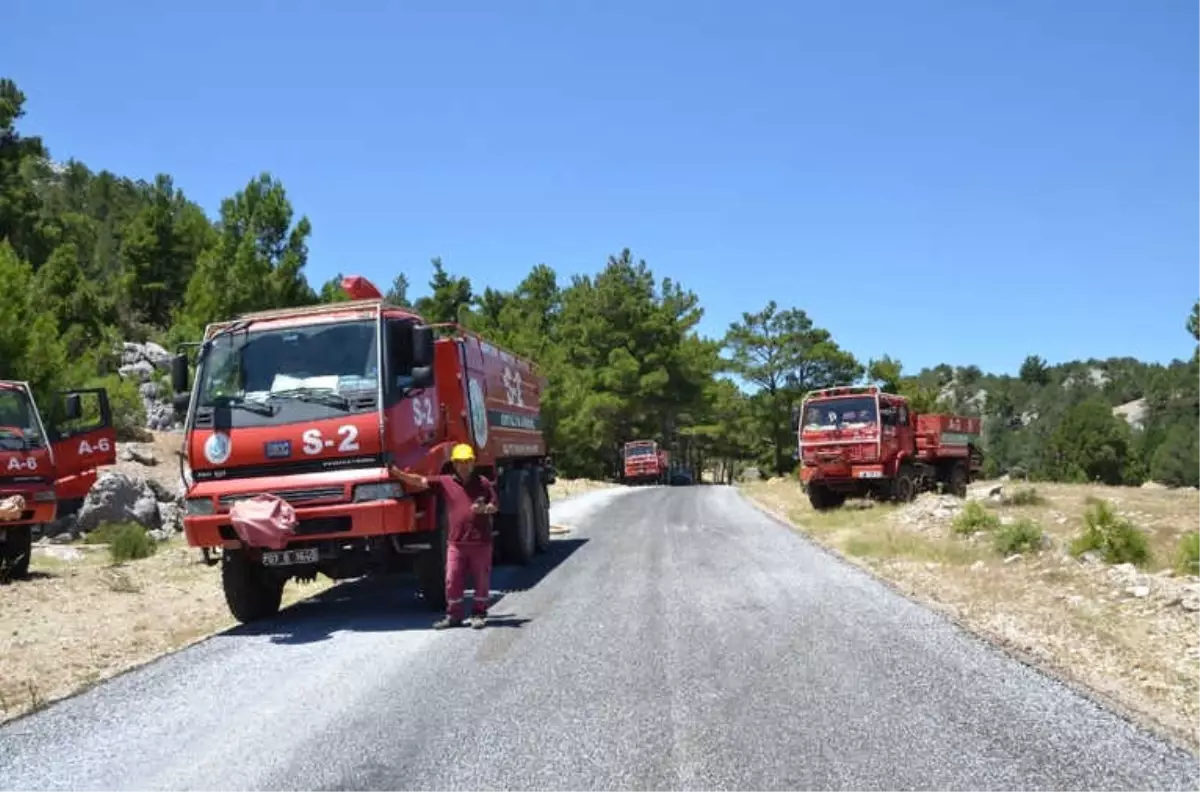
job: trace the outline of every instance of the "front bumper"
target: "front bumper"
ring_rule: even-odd
[[[288,500],[296,511],[297,524],[290,542],[305,542],[325,540],[345,541],[360,538],[402,534],[417,534],[426,529],[422,524],[428,521],[428,516],[418,512],[417,502],[410,496],[358,502],[351,501],[355,486],[387,481],[386,472],[347,471],[341,474],[319,474],[277,478],[266,481],[259,479],[211,481],[193,485],[187,499],[213,499],[214,511],[209,514],[187,513],[184,518],[184,534],[189,545],[195,547],[236,547],[241,544],[228,513],[233,499],[248,497],[264,492],[275,494]],[[304,501],[297,493],[323,493],[323,497]]]
[[[865,482],[875,481],[888,478],[883,465],[877,464],[843,464],[839,465],[802,466],[800,470],[800,482],[805,486],[815,483],[830,485],[845,484],[858,481]]]
[[[44,484],[0,485],[0,500],[15,495],[21,495],[25,501],[25,507],[17,520],[0,521],[0,530],[9,526],[14,526],[49,523],[55,520],[57,515],[57,503],[53,486]]]

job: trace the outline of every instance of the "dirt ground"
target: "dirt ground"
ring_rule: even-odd
[[[1198,491],[992,481],[973,484],[968,498],[977,499],[1006,524],[1029,517],[1044,531],[1041,549],[1010,554],[996,549],[990,530],[966,537],[953,531],[952,521],[964,501],[928,493],[903,506],[850,502],[837,512],[815,513],[794,479],[743,484],[742,490],[766,510],[784,518],[814,540],[1023,659],[1085,687],[1134,718],[1197,749],[1200,745],[1200,578],[1176,570],[1180,539],[1200,527],[1200,495]],[[1089,498],[1102,498],[1146,534],[1152,557],[1139,569],[1130,564],[1110,566],[1092,554],[1076,558],[1069,550],[1072,539],[1080,533]],[[1001,498],[1032,487],[1042,498],[1034,505],[1012,505]],[[1001,497],[988,495],[1002,485]]]
[[[105,545],[38,543],[31,561],[31,579],[0,587],[0,723],[234,626],[221,589],[219,568],[205,565],[198,550],[187,547],[180,536],[159,545],[154,556],[113,567]],[[172,453],[172,439],[166,436],[153,444],[160,464],[149,467],[126,461],[115,466],[132,474],[152,476],[173,487],[179,483],[178,468]],[[290,580],[284,591],[284,607],[327,590],[334,583],[323,576],[306,585]],[[561,479],[550,489],[552,501],[612,485],[601,482]]]

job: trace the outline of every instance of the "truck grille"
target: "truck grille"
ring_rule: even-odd
[[[804,461],[808,464],[828,464],[872,462],[876,461],[876,444],[873,440],[868,442],[848,443],[844,445],[829,446],[804,449]]]
[[[237,501],[253,498],[260,494],[270,494],[280,498],[293,505],[318,501],[339,501],[345,498],[345,490],[342,485],[315,488],[283,490],[267,493],[240,493],[221,496],[220,501],[221,507],[226,509],[232,506]]]

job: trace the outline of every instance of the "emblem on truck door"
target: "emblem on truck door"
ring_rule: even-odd
[[[488,426],[483,391],[479,380],[471,378],[468,386],[471,417],[471,424],[476,446],[482,448],[486,446],[488,438]]]
[[[228,435],[223,433],[218,432],[209,436],[204,445],[204,454],[207,460],[212,464],[219,465],[225,463],[229,458],[231,450],[231,441]]]

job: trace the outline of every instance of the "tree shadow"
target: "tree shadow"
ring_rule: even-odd
[[[432,629],[432,625],[442,614],[429,608],[417,590],[413,574],[394,574],[361,578],[338,584],[319,594],[291,605],[272,618],[232,628],[220,634],[232,637],[267,636],[273,644],[302,645],[328,640],[337,632],[391,632]],[[537,556],[527,567],[499,566],[493,569],[490,586],[492,592],[490,610],[502,602],[507,595],[533,588],[589,540],[576,538],[553,539],[548,552]],[[530,620],[512,614],[497,614],[489,617],[486,628],[520,628]]]

